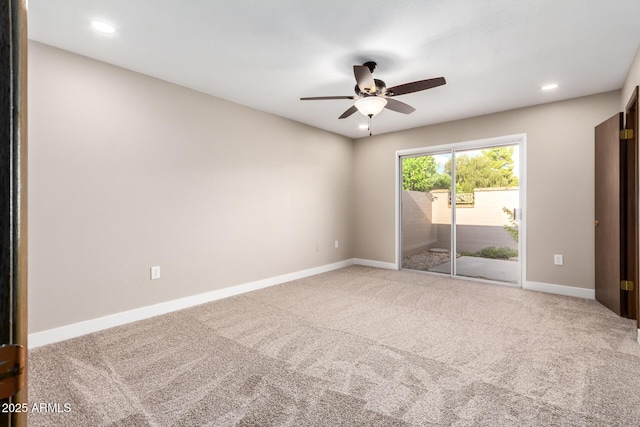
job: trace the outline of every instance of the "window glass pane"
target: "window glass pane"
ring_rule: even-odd
[[[402,174],[402,197],[401,201],[402,223],[402,256],[401,267],[414,270],[429,271],[451,274],[451,264],[450,260],[451,246],[451,211],[448,205],[451,185],[451,153],[445,153],[401,158]]]

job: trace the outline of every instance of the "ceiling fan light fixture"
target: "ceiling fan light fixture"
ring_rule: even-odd
[[[354,105],[358,110],[361,113],[366,116],[374,116],[381,112],[384,107],[386,106],[387,102],[385,98],[377,96],[369,96],[357,100]]]

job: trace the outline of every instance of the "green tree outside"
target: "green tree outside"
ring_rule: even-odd
[[[433,156],[421,156],[419,157],[404,158],[402,161],[403,185],[403,190],[408,191],[418,191],[427,192],[433,189],[448,189],[451,185],[451,178],[449,174],[443,173],[437,171],[437,164]]]
[[[514,174],[513,147],[497,147],[489,149],[482,150],[480,156],[470,156],[465,154],[456,156],[456,192],[461,193],[471,193],[477,188],[510,187],[518,186],[518,179]],[[451,174],[451,161],[449,160],[445,165],[445,173]]]
[[[513,187],[518,186],[518,178],[514,174],[513,147],[498,147],[482,150],[480,156],[472,156],[465,154],[456,156],[456,193],[472,193],[476,188]],[[402,159],[403,183],[403,191],[418,191],[427,192],[434,189],[449,189],[451,185],[451,160],[447,161],[442,172],[438,172],[438,166],[433,155],[407,158]]]

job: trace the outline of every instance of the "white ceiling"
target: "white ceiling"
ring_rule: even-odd
[[[175,83],[274,114],[354,138],[369,135],[358,127],[367,118],[358,113],[339,121],[338,116],[353,104],[353,100],[299,101],[300,96],[354,95],[353,67],[371,59],[379,64],[374,76],[391,86],[444,75],[447,85],[395,98],[418,109],[408,116],[387,109],[373,118],[372,131],[378,134],[618,89],[622,86],[640,40],[640,1],[632,0],[280,0],[29,0],[29,35],[31,39]],[[113,24],[117,30],[112,36],[98,33],[90,25],[95,18]],[[558,82],[558,90],[542,93],[540,86],[549,82]]]

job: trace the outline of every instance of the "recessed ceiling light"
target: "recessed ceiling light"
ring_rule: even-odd
[[[546,91],[552,90],[558,88],[558,84],[556,83],[551,83],[549,84],[543,85],[541,88],[541,90]]]
[[[100,32],[108,34],[111,34],[115,32],[115,28],[111,25],[101,21],[92,21],[91,26],[92,24],[93,28]]]

